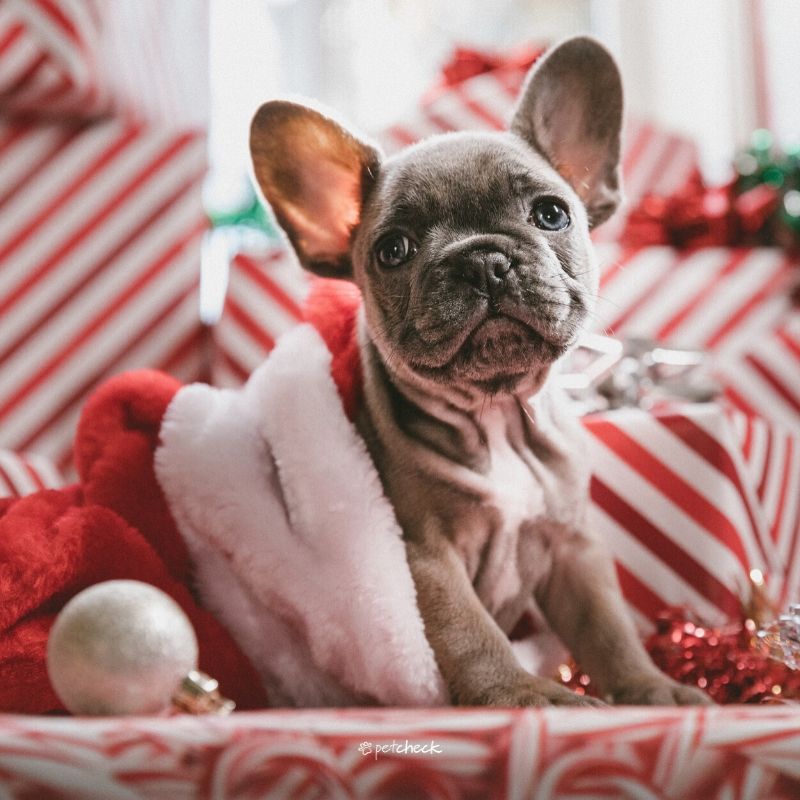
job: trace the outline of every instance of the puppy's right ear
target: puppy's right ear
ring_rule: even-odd
[[[288,235],[304,267],[317,274],[328,277],[350,278],[352,274],[350,255],[351,237],[360,220],[363,203],[376,178],[380,162],[380,154],[375,148],[363,142],[332,119],[317,111],[302,105],[285,101],[273,101],[260,106],[252,122],[250,132],[250,150],[256,179],[277,220]]]

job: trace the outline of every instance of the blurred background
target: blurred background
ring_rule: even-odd
[[[800,3],[794,0],[375,0],[0,0],[0,447],[44,454],[69,472],[75,425],[88,392],[108,375],[139,366],[162,368],[179,378],[237,385],[265,357],[279,335],[299,320],[306,284],[280,234],[257,202],[249,182],[248,126],[257,105],[276,95],[305,95],[329,105],[391,152],[420,137],[450,129],[500,129],[506,124],[528,67],[545,46],[565,36],[587,31],[601,38],[620,59],[628,103],[622,167],[627,203],[593,235],[612,269],[634,247],[643,248],[637,282],[608,271],[605,330],[661,336],[653,326],[672,312],[659,286],[674,286],[675,274],[687,276],[686,298],[695,296],[703,284],[725,331],[698,335],[696,322],[711,320],[699,298],[664,325],[663,338],[696,346],[730,341],[732,353],[754,340],[743,318],[777,323],[792,294],[783,285],[795,273],[789,256],[800,247]],[[800,376],[796,406],[782,399],[785,420],[800,417]],[[720,297],[729,298],[736,311],[721,312]],[[753,248],[745,259],[736,248]]]
[[[238,177],[247,166],[243,135],[253,110],[261,101],[276,94],[297,93],[325,101],[365,131],[376,131],[405,116],[432,83],[456,44],[503,53],[528,43],[547,43],[578,32],[593,32],[616,53],[622,66],[630,114],[690,136],[699,146],[702,169],[712,181],[725,179],[734,150],[746,144],[754,128],[769,128],[788,143],[800,130],[800,2],[783,0],[495,0],[490,4],[476,0],[210,0],[211,84],[211,152],[214,175],[213,192],[221,199],[236,191]]]

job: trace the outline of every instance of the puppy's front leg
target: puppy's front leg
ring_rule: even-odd
[[[660,672],[652,662],[638,637],[624,602],[610,555],[602,544],[579,532],[573,532],[563,538],[556,547],[553,567],[546,581],[535,595],[551,626],[598,687],[601,696],[609,697],[617,704],[675,705],[706,704],[712,701],[701,690],[679,684]]]
[[[418,605],[424,622],[426,635],[432,647],[453,703],[461,705],[526,706],[567,705],[603,705],[590,698],[583,698],[550,680],[534,676],[522,669],[516,660],[508,640],[481,603],[473,589],[463,563],[448,541],[442,538],[432,543],[407,542],[408,560],[416,586]]]

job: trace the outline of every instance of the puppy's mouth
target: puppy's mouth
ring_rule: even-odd
[[[491,308],[473,323],[462,328],[461,335],[454,341],[450,340],[447,354],[436,364],[414,365],[417,371],[443,381],[455,380],[472,384],[487,393],[496,393],[511,391],[544,366],[548,366],[565,352],[568,347],[568,342],[556,342],[526,321]]]

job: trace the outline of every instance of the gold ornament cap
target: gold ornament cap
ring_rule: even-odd
[[[235,708],[235,703],[220,694],[218,681],[206,674],[197,670],[192,670],[184,677],[172,698],[173,705],[179,710],[196,715],[204,714],[229,715]]]

